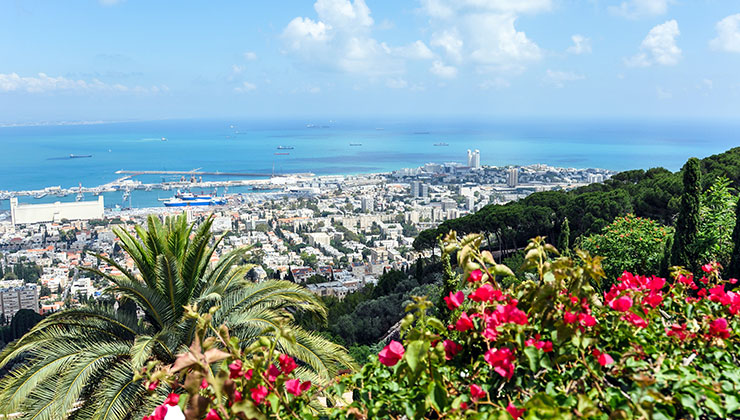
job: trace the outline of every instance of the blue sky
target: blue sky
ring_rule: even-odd
[[[0,123],[48,121],[242,117],[438,117],[699,118],[736,118],[740,116],[740,2],[725,0],[383,0],[188,1],[184,0],[16,0],[0,2]]]

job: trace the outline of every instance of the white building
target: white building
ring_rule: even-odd
[[[510,187],[516,187],[518,184],[518,168],[512,167],[513,168],[509,168],[507,176],[507,185]]]
[[[10,199],[11,214],[11,218],[13,225],[51,222],[58,222],[64,219],[71,220],[81,220],[102,219],[104,212],[104,200],[101,194],[96,201],[66,202],[64,203],[60,202],[41,204],[19,204],[18,199],[14,197]]]
[[[363,196],[361,199],[361,210],[364,212],[372,212],[374,209],[374,201],[372,196]]]
[[[476,150],[472,152],[469,148],[467,151],[467,166],[474,169],[477,169],[481,167],[480,162],[480,154],[479,150],[476,149]]]
[[[323,232],[316,232],[312,233],[307,233],[309,245],[316,247],[322,247],[329,246],[331,239],[327,233]]]
[[[26,284],[24,285],[4,288],[0,288],[0,311],[8,319],[12,318],[20,309],[29,309],[35,312],[39,312],[38,303],[38,289],[36,284]]]

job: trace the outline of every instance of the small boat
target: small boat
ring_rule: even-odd
[[[167,141],[167,138],[166,137],[162,137],[161,140],[162,141]]]
[[[434,146],[449,146],[449,144],[445,142],[438,142],[440,143],[435,143]]]
[[[274,155],[289,155],[289,153],[285,152],[278,152],[274,153]]]
[[[90,158],[93,156],[91,155],[82,155],[70,154],[69,157],[70,159],[83,158]]]
[[[362,143],[350,143],[349,146],[362,146]]]
[[[292,150],[295,148],[292,146],[282,146],[282,145],[277,147],[278,150]]]

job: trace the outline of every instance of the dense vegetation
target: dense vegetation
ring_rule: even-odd
[[[674,173],[660,167],[647,170],[632,170],[619,173],[603,183],[585,186],[567,192],[563,191],[536,192],[522,200],[501,205],[488,205],[475,213],[461,218],[444,222],[437,228],[421,232],[413,244],[416,250],[431,249],[437,246],[437,238],[452,230],[462,233],[482,233],[491,245],[507,254],[523,247],[530,237],[545,236],[554,241],[560,237],[564,220],[568,219],[570,242],[583,235],[598,234],[617,217],[632,214],[642,218],[648,218],[672,227],[682,206],[683,180],[685,170]],[[705,191],[719,179],[726,178],[728,188],[740,188],[740,148],[734,148],[724,153],[691,162],[690,167],[702,173],[692,172],[701,191]],[[678,246],[689,246],[677,240]]]

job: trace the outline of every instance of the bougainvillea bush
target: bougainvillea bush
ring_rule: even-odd
[[[254,371],[251,380],[235,379],[231,387],[210,383],[215,392],[185,387],[188,400],[203,396],[218,413],[187,418],[266,418],[397,419],[444,418],[449,419],[574,418],[617,419],[730,418],[740,416],[740,364],[738,358],[737,315],[740,310],[740,294],[730,291],[736,281],[719,279],[719,264],[706,264],[696,276],[676,267],[670,279],[624,272],[605,293],[597,293],[593,286],[603,280],[602,258],[577,250],[573,258],[559,257],[556,249],[539,237],[532,240],[526,250],[525,267],[537,275],[502,291],[497,281],[512,274],[508,268],[495,262],[489,252],[479,250],[481,237],[473,234],[460,239],[452,232],[443,242],[444,253],[457,255],[459,288],[445,297],[448,320],[428,316],[431,303],[421,297],[415,298],[401,324],[401,341],[391,341],[372,362],[326,386],[295,395],[286,386],[288,375],[276,368],[286,379],[270,382],[269,341],[255,346],[256,355],[240,353],[235,343],[221,366],[231,372],[235,356]],[[235,391],[257,411],[228,411]],[[267,388],[267,398],[251,392],[258,382]],[[328,396],[328,404],[318,404],[309,396]],[[216,381],[226,380],[226,372],[212,376]]]

